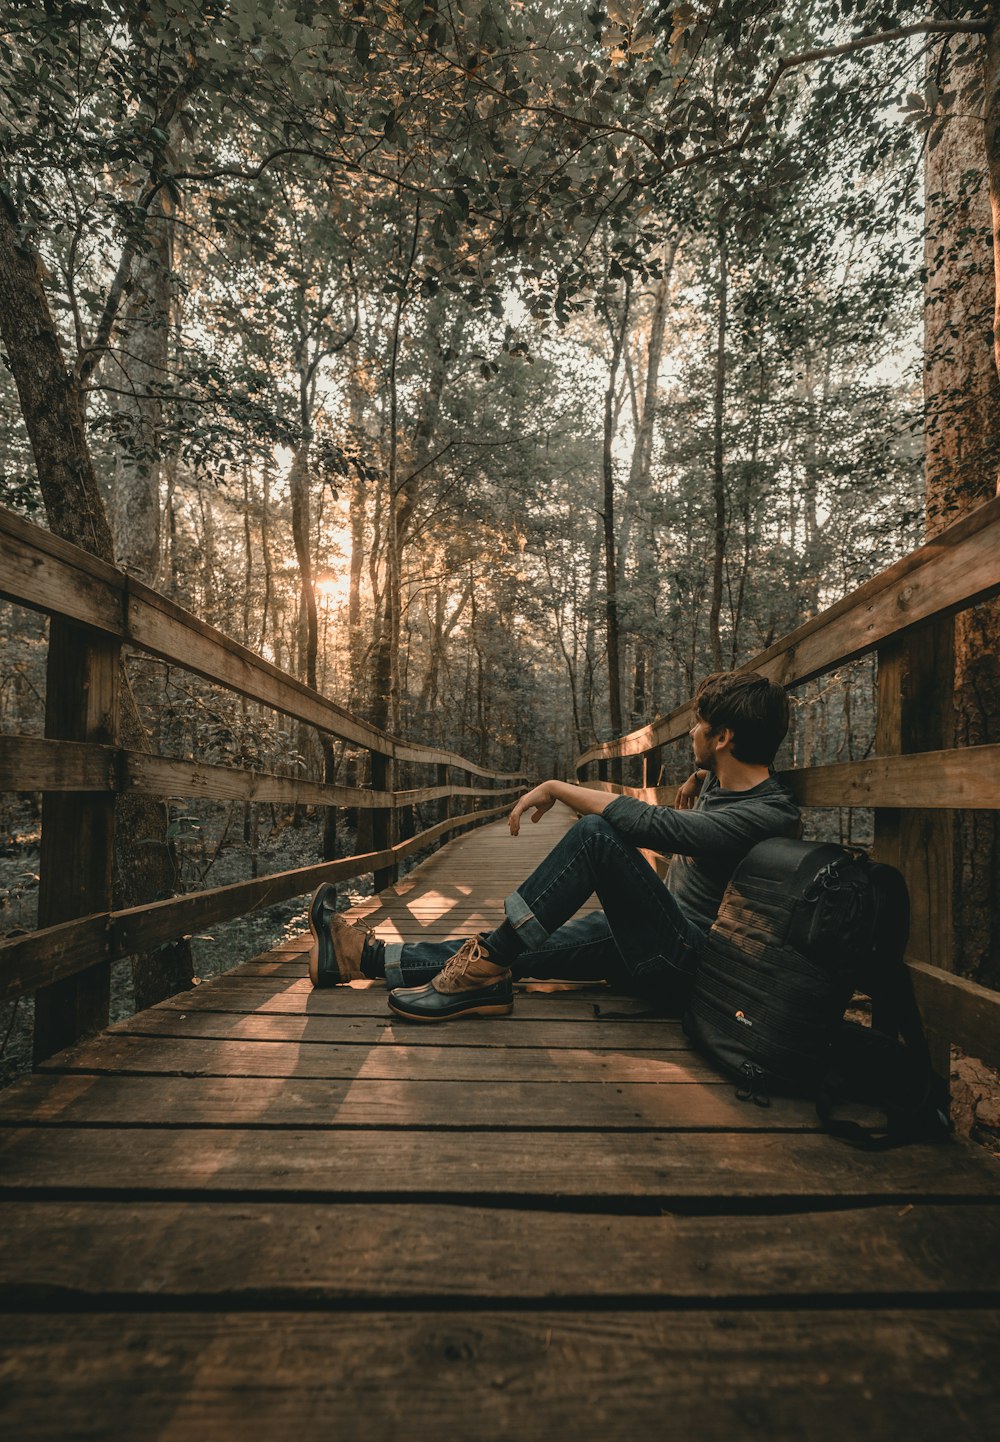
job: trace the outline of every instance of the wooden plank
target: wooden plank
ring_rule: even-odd
[[[287,715],[355,744],[392,754],[393,742],[385,733],[354,716],[243,646],[150,589],[130,580],[127,602],[127,633],[129,641],[141,649]]]
[[[903,755],[872,756],[864,760],[789,770],[780,773],[780,779],[790,788],[798,804],[819,807],[859,806],[916,809],[1000,809],[1000,744],[990,744],[959,749],[924,751]],[[672,806],[676,787],[623,787],[609,782],[585,781],[587,789],[628,795],[658,806]]]
[[[1000,807],[1000,745],[995,744],[948,750],[922,751],[904,755],[875,756],[862,761],[788,771],[780,774],[801,805],[829,807],[849,805],[909,809],[995,809]]]
[[[537,1303],[559,1298],[616,1302],[719,1304],[768,1297],[773,1303],[867,1297],[872,1304],[953,1297],[994,1302],[1000,1292],[1000,1206],[959,1206],[877,1207],[781,1216],[609,1216],[579,1213],[569,1226],[565,1214],[533,1210],[389,1204],[368,1208],[359,1227],[356,1207],[292,1203],[48,1202],[4,1203],[4,1252],[0,1269],[0,1303],[10,1306],[121,1302],[151,1308],[164,1301],[259,1306],[437,1300],[452,1307],[487,1294],[493,1303]],[[476,1236],[475,1248],[453,1245],[458,1226]],[[419,1248],[404,1244],[419,1236]]]
[[[347,1438],[360,1442],[446,1437],[484,1442],[548,1442],[570,1435],[581,1442],[674,1437],[723,1442],[758,1434],[777,1439],[850,1437],[860,1442],[951,1437],[983,1442],[1000,1431],[1000,1400],[993,1372],[1000,1322],[995,1310],[914,1312],[887,1309],[820,1314],[767,1310],[691,1312],[681,1320],[672,1312],[542,1309],[529,1311],[250,1313],[182,1311],[171,1315],[11,1316],[1,1326],[6,1393],[0,1417],[6,1435],[21,1442],[59,1437],[61,1442],[121,1442],[123,1436],[177,1442],[211,1438],[263,1442],[286,1436]]]
[[[876,646],[926,619],[963,609],[1000,591],[1000,501],[999,497],[979,507],[835,604],[744,664],[740,669],[758,671],[785,686],[796,686],[870,652]],[[598,759],[639,755],[684,736],[694,721],[694,701],[687,701],[668,716],[615,740],[588,748],[574,763],[577,770]]]
[[[124,633],[123,602],[125,576],[106,563],[7,510],[0,507],[0,596],[13,602],[121,637]]]
[[[129,583],[127,621],[129,639],[142,649],[336,736],[391,757],[427,764],[451,763],[474,775],[510,782],[523,779],[523,773],[498,773],[470,762],[456,754],[394,738],[330,701],[158,593],[130,579]]]
[[[448,1081],[327,1080],[297,1076],[288,1079],[65,1075],[39,1074],[21,1080],[4,1092],[0,1118],[4,1125],[213,1127],[336,1131],[348,1127],[433,1130],[600,1131],[700,1130],[745,1131],[818,1131],[815,1108],[801,1100],[782,1100],[766,1110],[739,1102],[729,1085],[573,1083],[571,1096],[564,1083],[505,1081],[501,1090]]]
[[[368,788],[318,783],[225,766],[214,766],[192,761],[180,761],[128,751],[124,758],[128,785],[138,791],[159,796],[180,797],[201,797],[219,800],[248,800],[309,805],[332,805],[365,809],[410,805],[437,800],[444,794],[477,797],[515,796],[520,788],[512,787],[496,789],[464,787],[445,794],[439,787],[428,787],[402,792],[374,791]]]
[[[0,1000],[7,1000],[31,992],[41,985],[76,973],[102,959],[111,960],[111,949],[107,914],[100,914],[81,920],[70,921],[0,943]]]
[[[994,1067],[1000,1067],[1000,993],[916,959],[909,959],[908,963],[919,1007],[926,1024],[940,1035],[949,1038],[964,1051]]]
[[[118,789],[118,760],[120,753],[117,748],[96,743],[45,738],[0,735],[0,791],[22,792],[35,790],[113,792]]]
[[[438,1028],[421,1028],[397,1019],[386,1009],[378,1017],[346,1017],[334,1015],[236,1015],[198,1010],[186,1012],[179,1007],[145,1011],[109,1029],[108,1035],[218,1039],[263,1042],[293,1042],[305,1045],[364,1044],[442,1045]],[[524,1047],[583,1048],[592,1045],[631,1051],[675,1049],[690,1052],[691,1046],[678,1023],[665,1020],[637,1021],[523,1021],[518,1017],[496,1017],[485,1027],[472,1024],[472,1017],[460,1025],[461,1044],[517,1050]]]
[[[510,1198],[641,1199],[667,1206],[715,1207],[738,1200],[768,1199],[771,1207],[810,1199],[932,1201],[997,1197],[997,1162],[971,1146],[907,1146],[886,1154],[859,1153],[824,1136],[801,1132],[699,1132],[397,1131],[388,1145],[383,1129],[303,1130],[290,1129],[13,1127],[0,1131],[0,1196],[14,1196],[24,1191],[71,1195],[126,1193],[130,1198],[165,1193],[301,1195],[305,1199],[327,1197],[488,1199],[492,1205]],[[502,1108],[502,1087],[494,1099]]]
[[[230,973],[162,1002],[154,1011],[172,1010],[294,1016],[369,1017],[384,1021],[387,1016],[387,993],[382,983],[361,987],[349,986],[315,991],[306,978],[280,983],[277,990],[269,977],[240,976]],[[564,1020],[584,1023],[607,1011],[643,1014],[647,1008],[637,999],[619,997],[603,986],[585,987],[578,991],[545,993],[529,992],[519,985],[515,992],[514,1023],[524,1026]]]
[[[953,737],[954,626],[950,619],[939,619],[878,649],[876,746],[881,754],[923,753],[929,747],[950,743]],[[910,919],[907,949],[910,957],[953,970],[955,816],[949,810],[880,808],[875,811],[874,850],[876,857],[897,867],[906,879],[910,900]],[[932,1013],[923,1014],[934,1066],[947,1079],[951,1069],[951,1038],[939,1031]]]
[[[491,1084],[507,1081],[552,1081],[659,1082],[719,1080],[717,1072],[693,1053],[669,1048],[632,1054],[597,1048],[551,1048],[526,1046],[513,1053],[510,1049],[457,1044],[460,1033],[490,1025],[489,1019],[471,1017],[448,1022],[447,1039],[438,1032],[437,1044],[425,1038],[418,1044],[400,1044],[401,1028],[421,1025],[399,1021],[396,1044],[375,1046],[338,1044],[303,1046],[298,1044],[134,1037],[118,1032],[64,1051],[45,1064],[45,1070],[113,1074],[359,1078],[367,1080],[457,1080]]]
[[[117,912],[106,912],[41,930],[0,943],[0,1000],[13,998],[64,977],[101,958],[116,959],[151,948],[204,927],[307,892],[321,882],[367,874],[381,858],[378,854],[328,862]]]

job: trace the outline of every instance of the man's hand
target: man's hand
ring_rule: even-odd
[[[519,835],[521,817],[525,812],[534,808],[531,821],[536,824],[554,804],[556,798],[549,792],[549,782],[544,782],[523,795],[518,801],[510,814],[508,823],[511,836]]]
[[[696,770],[678,789],[675,798],[675,808],[683,810],[692,809],[700,792],[705,773]]]

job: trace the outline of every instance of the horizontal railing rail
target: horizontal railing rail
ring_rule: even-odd
[[[0,734],[0,792],[68,791],[119,794],[129,791],[161,797],[201,797],[214,800],[237,800],[374,809],[399,808],[454,796],[485,797],[517,793],[517,786],[494,789],[443,785],[395,791],[374,791],[369,788],[314,782],[239,767],[178,760],[106,745]]]
[[[914,749],[902,745],[904,707],[921,705],[919,696],[905,692],[908,665],[939,668],[938,684],[951,690],[950,642],[928,628],[950,627],[956,614],[1000,594],[1000,496],[982,506],[744,664],[740,670],[759,672],[792,689],[875,651],[879,670],[875,753],[862,760],[797,768],[780,773],[800,805],[819,808],[875,808],[875,852],[901,868],[922,918],[922,933],[906,958],[928,1030],[936,1040],[939,1065],[946,1066],[949,1042],[992,1065],[1000,1066],[1000,993],[954,974],[952,951],[954,930],[950,917],[942,923],[942,895],[952,882],[947,814],[955,811],[1000,809],[1000,744]],[[666,716],[583,752],[574,763],[578,780],[592,788],[633,796],[654,804],[672,806],[682,775],[663,785],[662,748],[683,739],[695,720],[695,700],[691,697]],[[607,775],[630,761],[642,761],[642,785],[629,786]],[[587,769],[596,763],[599,777],[587,780]],[[921,814],[942,819],[921,825]],[[899,818],[914,818],[907,828]]]
[[[0,510],[0,597],[98,631],[344,741],[352,742],[396,761],[453,766],[473,775],[514,782],[520,773],[498,773],[447,750],[414,744],[394,737],[347,711],[162,595],[97,558],[8,511]]]
[[[346,710],[145,585],[99,559],[11,513],[0,510],[0,598],[51,617],[45,736],[0,735],[0,791],[43,793],[39,929],[0,941],[0,1000],[36,993],[35,1060],[106,1024],[110,964],[306,892],[318,885],[373,874],[376,891],[394,881],[401,861],[459,831],[506,813],[525,778],[523,773],[494,771],[454,752],[393,736]],[[129,792],[160,798],[347,808],[369,816],[370,849],[351,855],[120,910],[112,905],[111,868],[115,798]],[[124,646],[162,660],[369,754],[370,785],[347,785],[150,753],[120,745],[118,672]],[[435,767],[434,785],[401,787],[393,782],[401,764]],[[439,819],[421,830],[416,808],[436,804]]]

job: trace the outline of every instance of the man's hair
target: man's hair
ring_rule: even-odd
[[[700,683],[695,698],[698,717],[710,726],[714,733],[725,727],[733,732],[732,754],[738,760],[748,764],[771,765],[777,750],[789,728],[789,706],[784,688],[757,673],[735,672],[712,673]]]

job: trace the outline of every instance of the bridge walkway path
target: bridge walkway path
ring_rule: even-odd
[[[807,1437],[932,1439],[1000,1435],[995,1359],[1000,1332],[1000,1170],[968,1144],[861,1154],[823,1136],[807,1102],[748,1105],[690,1050],[678,1023],[641,1017],[641,1005],[598,988],[522,987],[513,1018],[413,1028],[390,1017],[380,985],[311,991],[302,937],[58,1055],[0,1096],[0,1427],[8,1438],[274,1442],[279,1437],[518,1439]],[[355,907],[388,939],[464,933],[496,922],[503,898],[572,819],[563,811],[512,841],[498,822],[454,840],[383,896]]]

